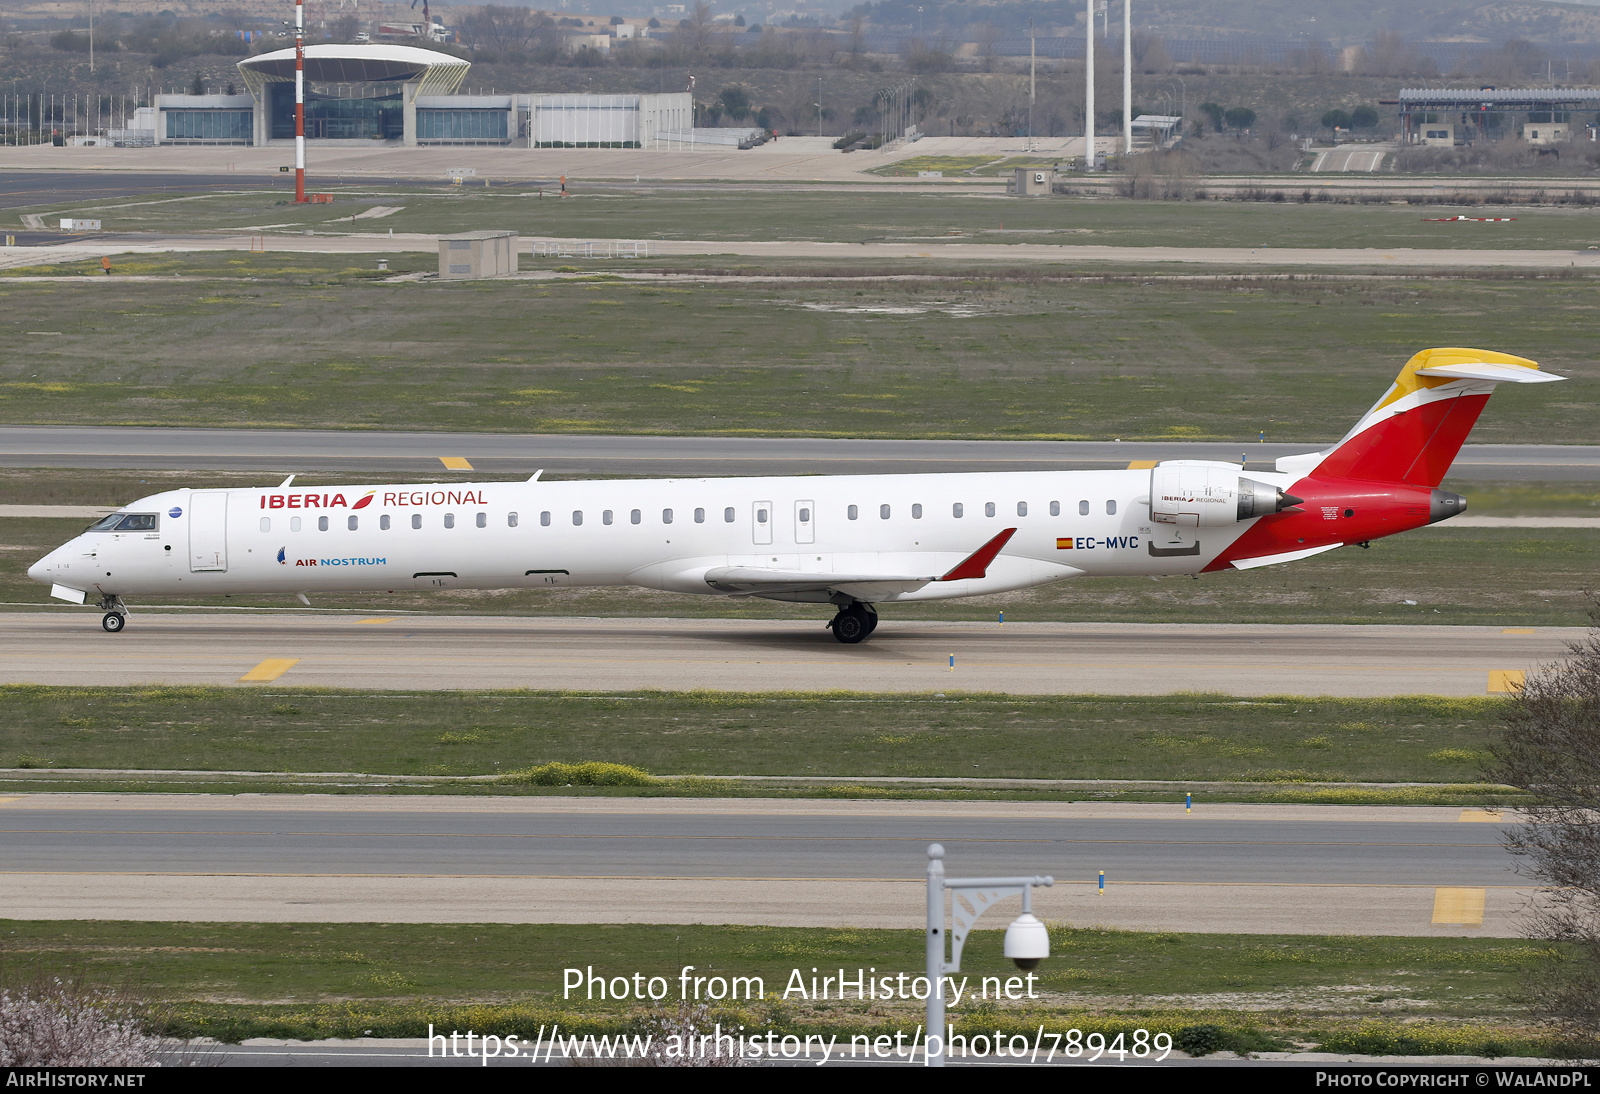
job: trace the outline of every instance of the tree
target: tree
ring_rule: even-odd
[[[722,89],[719,96],[723,112],[734,121],[740,121],[751,114],[751,102],[748,92],[743,88],[736,85],[731,85]]]
[[[1256,112],[1250,108],[1242,107],[1234,107],[1228,109],[1224,114],[1223,119],[1228,128],[1238,132],[1248,129],[1253,125],[1256,119]]]
[[[1350,114],[1350,124],[1353,129],[1370,129],[1376,127],[1379,123],[1379,116],[1377,110],[1369,105],[1363,105],[1355,108]]]
[[[199,71],[196,71],[191,79],[188,94],[197,96],[205,94],[205,87],[202,75]]]
[[[329,33],[334,40],[340,42],[353,42],[359,28],[359,22],[354,14],[346,14],[337,17],[329,22]]]
[[[1589,590],[1591,628],[1586,638],[1569,645],[1567,659],[1528,674],[1522,687],[1513,692],[1502,715],[1502,726],[1484,774],[1489,781],[1523,790],[1529,800],[1517,803],[1524,823],[1508,827],[1503,838],[1508,849],[1522,860],[1518,871],[1541,882],[1541,898],[1535,903],[1530,928],[1532,936],[1569,944],[1553,953],[1547,970],[1525,981],[1537,1014],[1592,1050],[1600,1038],[1600,633],[1600,600]]]
[[[1320,119],[1320,124],[1330,130],[1341,129],[1349,130],[1351,123],[1350,115],[1339,109],[1333,109],[1324,113]]]
[[[1225,108],[1214,102],[1204,102],[1199,105],[1199,111],[1211,121],[1213,130],[1221,130],[1224,126]]]

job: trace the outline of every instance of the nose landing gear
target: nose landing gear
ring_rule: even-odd
[[[853,601],[838,612],[828,625],[837,641],[846,644],[854,644],[862,642],[874,632],[878,621],[878,615],[873,605],[858,601]]]
[[[126,625],[127,608],[118,595],[102,596],[97,606],[106,612],[102,620],[102,627],[108,633],[120,633]]]

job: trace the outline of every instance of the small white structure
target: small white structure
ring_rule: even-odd
[[[1134,151],[1148,151],[1154,149],[1164,148],[1173,143],[1175,135],[1181,136],[1182,117],[1142,114],[1132,120],[1131,125]]]
[[[1419,130],[1419,143],[1425,146],[1432,146],[1453,147],[1455,143],[1454,126],[1448,123],[1424,123]]]
[[[479,231],[439,237],[439,278],[444,279],[466,279],[502,276],[517,273],[518,234],[510,231]]]
[[[60,223],[60,230],[66,232],[89,231],[102,231],[102,221],[98,219],[72,218],[61,218]]]

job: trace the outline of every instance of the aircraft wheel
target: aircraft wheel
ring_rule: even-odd
[[[124,629],[126,621],[124,614],[116,612],[107,612],[102,619],[102,628],[109,633],[118,633]]]
[[[872,616],[858,604],[853,604],[837,614],[830,625],[836,640],[845,644],[855,644],[864,640],[871,632],[873,625]]]
[[[872,636],[878,624],[879,618],[877,611],[871,605],[861,605],[865,610],[867,622],[866,632],[863,638]]]

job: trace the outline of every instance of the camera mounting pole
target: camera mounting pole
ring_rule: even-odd
[[[944,976],[960,971],[961,954],[968,935],[977,919],[995,902],[1019,894],[1024,902],[1022,912],[1007,929],[1004,953],[1024,969],[1030,969],[1049,954],[1048,933],[1043,923],[1032,915],[1031,894],[1033,886],[1053,887],[1053,877],[1047,875],[953,879],[944,877],[943,846],[936,843],[928,847],[927,896],[926,970],[929,986],[925,1023],[925,1052],[928,1066],[944,1066],[947,1045],[944,994]],[[945,892],[951,892],[951,915],[954,921],[950,960],[946,961],[946,927]],[[932,1051],[933,1038],[937,1038],[938,1052]]]

